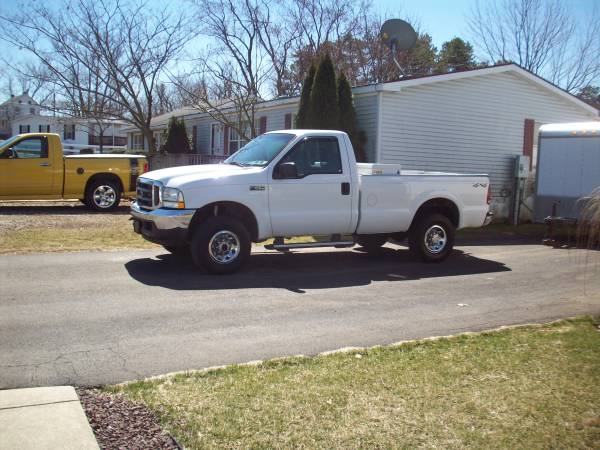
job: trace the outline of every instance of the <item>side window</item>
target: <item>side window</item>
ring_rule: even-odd
[[[339,146],[337,138],[333,137],[316,137],[314,138],[307,138],[297,144],[280,160],[279,164],[291,162],[295,164],[298,173],[298,177],[304,177],[308,175],[319,174],[342,174],[342,167]]]
[[[48,158],[48,152],[47,143],[46,139],[42,138],[30,138],[19,141],[11,147],[15,158]]]

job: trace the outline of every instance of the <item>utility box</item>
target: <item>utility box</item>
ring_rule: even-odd
[[[401,175],[401,164],[388,164],[366,163],[357,163],[357,169],[359,174],[364,175]]]
[[[536,178],[536,194],[534,212],[534,222],[543,222],[546,217],[552,216],[578,220],[587,198],[595,189],[600,188],[600,122],[581,123],[555,124],[544,125],[540,128],[538,144],[538,158]]]
[[[519,179],[523,179],[527,178],[529,174],[530,160],[529,156],[521,155],[517,155],[515,163],[515,172],[514,177]]]

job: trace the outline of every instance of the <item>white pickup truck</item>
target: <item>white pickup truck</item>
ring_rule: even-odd
[[[195,264],[214,273],[231,273],[239,269],[251,253],[251,243],[274,238],[274,243],[266,247],[281,251],[319,246],[350,247],[357,244],[374,253],[390,239],[400,241],[408,238],[410,250],[421,260],[435,262],[444,260],[452,250],[456,228],[485,226],[491,220],[488,176],[402,170],[398,164],[356,164],[351,143],[346,133],[329,130],[286,130],[266,133],[256,138],[220,164],[176,167],[148,172],[137,180],[137,199],[130,208],[135,230],[148,240],[162,245],[173,254],[190,253]],[[303,235],[328,236],[325,241],[298,244],[286,243],[286,238]]]

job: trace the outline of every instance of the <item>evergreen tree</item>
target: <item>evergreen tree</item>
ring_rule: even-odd
[[[302,86],[300,102],[298,111],[296,117],[296,128],[307,128],[307,118],[309,113],[310,107],[310,102],[311,92],[314,81],[316,71],[316,67],[313,62],[310,67],[307,75]]]
[[[310,128],[327,129],[337,129],[339,125],[339,108],[337,94],[337,87],[335,71],[331,58],[326,54],[321,59],[315,75],[314,81],[310,95],[310,106],[306,126]]]
[[[357,161],[365,161],[364,149],[359,140],[357,123],[356,118],[356,113],[353,101],[351,87],[344,73],[341,73],[338,79],[338,91],[339,119],[339,123],[338,130],[346,132],[349,136],[354,149],[355,155]]]
[[[175,117],[171,117],[167,126],[165,141],[161,150],[164,152],[173,154],[176,153],[191,153],[191,147],[184,121],[183,120],[179,120]]]
[[[436,72],[443,73],[466,70],[476,67],[477,65],[475,61],[472,45],[458,37],[444,43],[439,54]]]

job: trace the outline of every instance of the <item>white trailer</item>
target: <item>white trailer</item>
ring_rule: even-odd
[[[540,126],[538,145],[538,159],[536,177],[536,195],[534,211],[534,222],[541,222],[550,217],[574,220],[578,219],[587,197],[596,189],[600,187],[600,122],[583,122],[579,123],[551,124]]]

